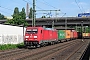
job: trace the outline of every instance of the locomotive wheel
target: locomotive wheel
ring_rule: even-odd
[[[37,48],[40,48],[41,46],[42,45],[37,45]]]
[[[55,43],[56,42],[51,42],[51,45],[54,45]]]

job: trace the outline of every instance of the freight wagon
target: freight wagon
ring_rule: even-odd
[[[71,38],[71,30],[65,30],[66,34],[66,41],[70,40]]]
[[[55,29],[59,30],[58,31],[58,41],[61,42],[71,40],[78,38],[78,36],[77,31],[72,28],[67,28],[67,29],[64,27],[56,27]]]
[[[83,38],[90,38],[90,33],[84,33],[82,34]]]
[[[78,32],[78,39],[83,39],[90,38],[90,33],[84,33]]]
[[[73,39],[77,39],[78,38],[78,34],[76,30],[72,30],[73,34]]]
[[[65,31],[66,30],[58,30],[58,41],[61,42],[65,41],[65,36],[66,38],[65,33],[66,35]]]

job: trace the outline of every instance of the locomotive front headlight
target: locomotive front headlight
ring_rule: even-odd
[[[25,36],[25,38],[29,38],[29,36]]]
[[[28,40],[27,38],[26,40]]]
[[[37,38],[37,36],[34,36],[34,38]]]

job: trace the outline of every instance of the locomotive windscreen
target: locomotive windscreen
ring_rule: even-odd
[[[27,28],[26,33],[31,33],[35,34],[39,31],[36,29],[28,29]]]

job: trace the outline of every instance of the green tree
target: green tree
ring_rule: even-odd
[[[41,18],[46,18],[46,16],[42,16]]]
[[[14,10],[14,12],[12,16],[13,17],[12,21],[13,19],[13,23],[10,24],[20,25],[23,24],[24,18],[23,17],[23,13],[24,9],[23,7],[21,12],[20,13],[18,8],[17,6]]]
[[[24,24],[25,26],[29,24],[25,21],[26,14],[25,13],[25,9],[23,7],[21,12],[20,13],[18,8],[17,6],[14,10],[14,12],[12,16],[14,18],[11,20],[9,20],[5,23],[9,24],[22,25]]]
[[[0,19],[5,19],[4,14],[3,16],[0,12]]]
[[[32,11],[33,11],[31,7],[30,9],[29,18],[32,18]]]
[[[23,6],[21,13],[20,11],[20,15],[22,19],[26,19],[26,17],[25,8]]]
[[[17,6],[14,10],[14,12],[12,16],[13,18],[17,18],[15,17],[19,16],[19,10]]]

